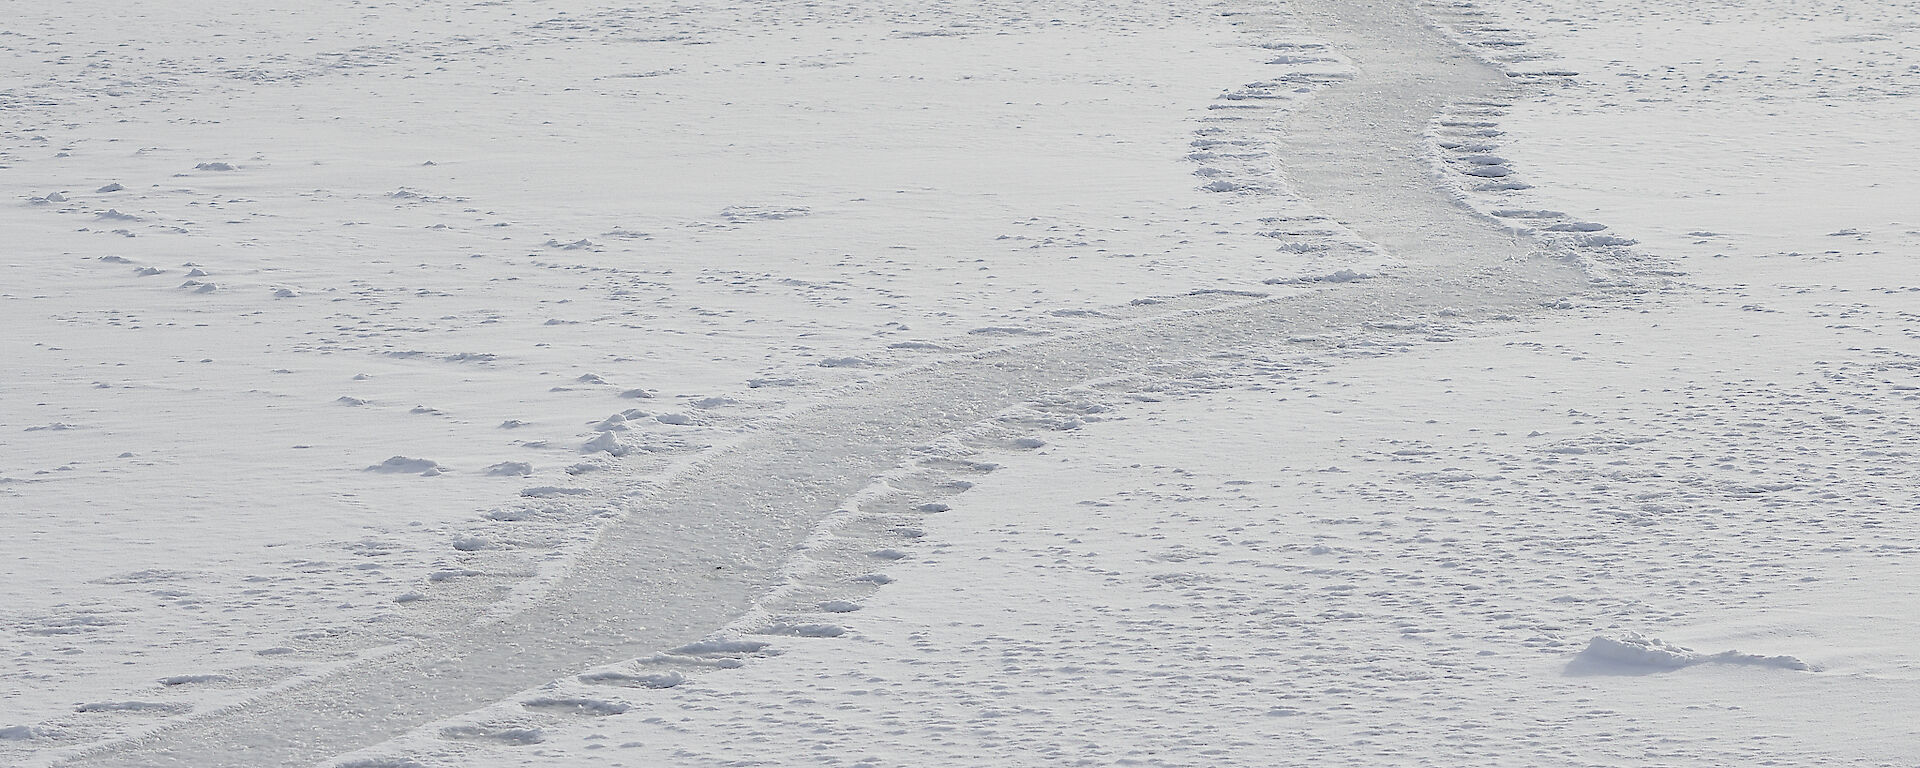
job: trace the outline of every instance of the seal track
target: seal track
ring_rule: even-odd
[[[1290,337],[1360,332],[1369,325],[1450,308],[1465,322],[1530,311],[1544,299],[1582,290],[1585,279],[1567,263],[1534,255],[1534,243],[1496,229],[1440,190],[1419,154],[1422,130],[1444,105],[1501,94],[1505,79],[1417,21],[1416,12],[1399,2],[1296,2],[1302,18],[1353,58],[1359,71],[1351,80],[1327,89],[1287,118],[1282,137],[1282,169],[1308,200],[1412,266],[1379,279],[1110,326],[1087,333],[948,359],[848,389],[833,401],[769,424],[638,503],[539,602],[502,619],[474,624],[348,667],[329,676],[127,742],[102,747],[62,763],[97,768],[228,768],[305,765],[386,740],[433,720],[470,710],[561,676],[693,642],[752,608],[754,597],[775,585],[791,553],[837,505],[924,444],[1048,392],[1158,364],[1229,351],[1247,352],[1284,346]]]

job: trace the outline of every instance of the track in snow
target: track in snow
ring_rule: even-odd
[[[1414,7],[1392,0],[1317,1],[1292,4],[1297,15],[1351,61],[1356,73],[1352,82],[1324,90],[1285,123],[1277,144],[1292,183],[1313,205],[1395,255],[1421,263],[1443,266],[1463,266],[1524,258],[1536,246],[1465,212],[1464,204],[1437,186],[1421,140],[1429,122],[1451,106],[1471,102],[1497,102],[1514,88],[1505,75],[1434,31]]]
[[[1532,244],[1511,238],[1439,190],[1418,148],[1429,120],[1446,104],[1497,97],[1505,79],[1427,29],[1400,2],[1365,5],[1365,18],[1335,15],[1333,3],[1319,2],[1302,14],[1358,65],[1352,80],[1326,90],[1287,121],[1282,140],[1284,171],[1311,202],[1412,266],[1388,278],[1109,327],[1085,334],[951,359],[886,377],[774,424],[718,455],[642,502],[535,605],[498,621],[470,626],[348,668],[317,682],[172,727],[135,743],[113,745],[66,763],[72,765],[206,768],[305,765],[388,739],[430,721],[479,707],[556,678],[698,640],[750,609],[754,596],[770,588],[793,549],[839,504],[921,445],[1053,390],[1166,362],[1284,345],[1290,336],[1350,332],[1364,325],[1456,307],[1467,321],[1523,311],[1545,298],[1580,289],[1580,275],[1561,262],[1527,257]],[[1239,22],[1257,34],[1266,17],[1249,12]]]

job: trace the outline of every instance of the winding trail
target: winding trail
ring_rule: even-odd
[[[351,667],[322,680],[70,760],[66,765],[212,768],[309,765],[584,669],[694,642],[752,608],[752,598],[770,588],[793,550],[824,516],[919,446],[1040,395],[1093,379],[1218,352],[1282,347],[1290,336],[1351,333],[1369,324],[1452,307],[1468,322],[1535,308],[1541,298],[1581,290],[1582,277],[1562,262],[1529,257],[1534,245],[1495,229],[1438,189],[1418,148],[1427,123],[1445,104],[1498,97],[1506,79],[1427,28],[1402,2],[1296,2],[1304,19],[1357,63],[1358,76],[1323,92],[1288,120],[1280,144],[1286,173],[1308,200],[1412,266],[1386,278],[1112,326],[1088,333],[951,359],[891,375],[762,429],[643,501],[537,604],[502,620],[469,626]]]
[[[1299,17],[1351,61],[1358,72],[1351,82],[1321,91],[1312,102],[1285,122],[1277,143],[1291,182],[1315,206],[1394,255],[1421,264],[1458,267],[1524,259],[1537,245],[1501,228],[1490,226],[1434,182],[1421,140],[1429,122],[1451,104],[1499,100],[1513,89],[1507,77],[1435,31],[1409,4],[1392,0],[1314,0],[1292,4]]]

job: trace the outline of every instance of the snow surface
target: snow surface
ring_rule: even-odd
[[[8,5],[0,83],[1,258],[0,501],[0,764],[29,766],[1002,765],[1550,765],[1909,764],[1920,749],[1919,551],[1920,318],[1920,3],[1662,5],[1644,0],[1157,2],[678,3],[112,4]]]

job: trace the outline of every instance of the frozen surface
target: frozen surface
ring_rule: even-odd
[[[1886,530],[1885,516],[1910,510],[1911,463],[1885,455],[1857,457],[1892,427],[1911,451],[1913,425],[1823,420],[1804,404],[1819,383],[1782,381],[1774,392],[1739,384],[1763,372],[1743,363],[1708,372],[1680,348],[1627,347],[1644,334],[1666,332],[1671,313],[1575,313],[1587,326],[1387,349],[1361,346],[1229,361],[1092,387],[1035,408],[1093,411],[1101,418],[1026,452],[997,447],[1035,412],[1014,411],[964,449],[921,462],[922,485],[964,477],[977,483],[959,496],[914,495],[867,504],[875,522],[915,528],[901,559],[869,565],[892,580],[850,614],[820,605],[822,594],[795,595],[774,608],[786,625],[829,624],[846,632],[831,638],[760,636],[780,653],[655,691],[570,680],[372,753],[435,765],[538,765],[554,761],[635,765],[1033,763],[1211,765],[1438,764],[1543,765],[1903,764],[1918,737],[1907,703],[1920,693],[1920,669],[1902,632],[1914,615],[1913,534]],[[1746,338],[1739,309],[1694,309],[1687,316],[1712,323],[1674,339],[1788,362],[1819,350]],[[440,729],[467,726],[541,730],[538,747],[484,748],[441,740]],[[1818,449],[1774,451],[1779,431],[1713,425],[1734,412],[1742,422],[1821,423]],[[590,718],[525,704],[546,697],[613,701],[630,708],[618,717]],[[927,498],[944,498],[940,514],[902,514]],[[633,664],[632,670],[664,669],[676,659]],[[1891,392],[1860,403],[1904,402]]]
[[[1001,764],[1904,764],[1920,749],[1914,452],[1919,435],[1920,8],[1909,2],[1685,6],[1641,2],[767,3],[624,7],[574,1],[472,5],[10,4],[0,38],[0,265],[0,538],[0,764],[326,766]]]

